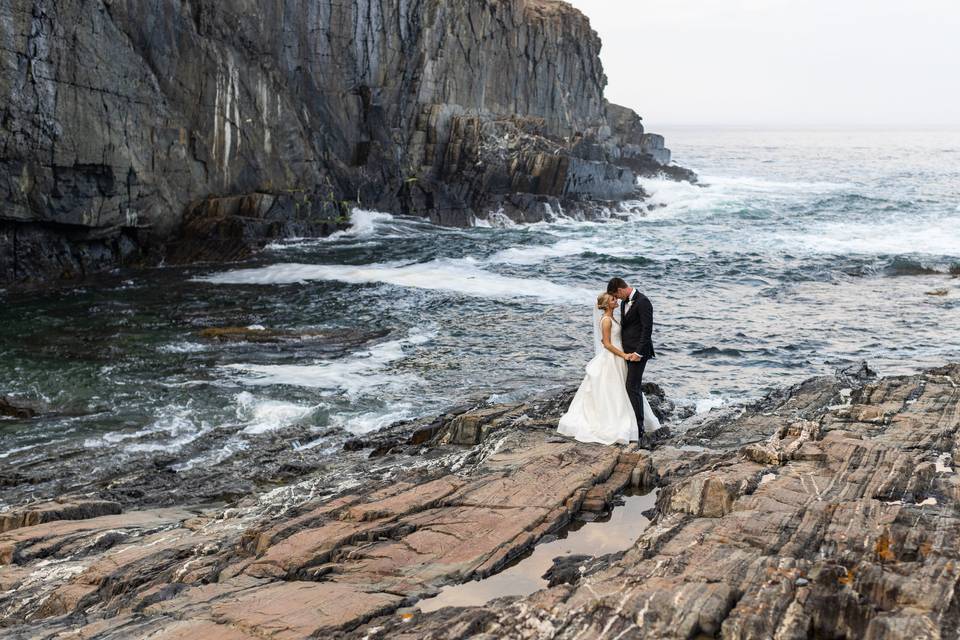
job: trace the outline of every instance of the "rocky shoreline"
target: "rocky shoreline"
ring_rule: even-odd
[[[432,421],[398,426],[364,442],[347,442],[343,460],[293,483],[218,506],[132,508],[95,496],[76,495],[6,511],[0,521],[0,614],[5,638],[295,638],[624,637],[639,633],[662,638],[950,637],[960,623],[958,481],[954,468],[960,419],[960,364],[905,376],[877,378],[867,368],[811,379],[748,406],[724,409],[670,423],[652,450],[580,444],[554,435],[555,423],[569,401],[569,393],[519,404],[457,409]],[[585,561],[578,571],[560,571],[552,587],[529,596],[503,598],[481,606],[422,613],[408,608],[443,586],[492,575],[577,517],[610,510],[618,493],[631,486],[660,489],[651,522],[626,551]]]
[[[519,222],[544,220],[560,214],[592,216],[639,196],[635,176],[661,173],[677,179],[696,179],[691,171],[672,165],[663,137],[646,132],[639,114],[606,101],[599,39],[586,16],[561,0],[390,0],[385,2],[305,0],[275,4],[242,1],[227,5],[215,0],[144,2],[13,0],[0,7],[0,88],[8,98],[0,108],[0,187],[6,200],[0,215],[0,282],[13,288],[76,279],[124,265],[173,264],[242,259],[274,238],[324,235],[344,226],[353,207],[420,216],[442,225],[467,226],[492,214]]]

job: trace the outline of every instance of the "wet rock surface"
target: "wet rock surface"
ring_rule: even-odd
[[[5,397],[0,396],[0,417],[4,417],[22,419],[29,419],[35,417],[38,412],[35,408],[28,406],[24,406],[16,404]]]
[[[378,461],[346,478],[340,469],[218,509],[150,509],[76,520],[65,510],[57,521],[14,529],[0,538],[4,594],[0,599],[3,620],[12,636],[53,635],[74,627],[83,636],[128,637],[154,633],[247,633],[254,637],[304,637],[352,627],[437,590],[443,584],[493,573],[544,535],[563,527],[580,507],[586,487],[617,475],[621,453],[617,448],[587,447],[553,436],[540,422],[556,422],[555,403],[525,404],[528,417],[495,430],[486,441],[471,448],[438,444],[420,456],[394,453],[392,462]]]
[[[658,169],[670,161],[661,137],[645,133],[639,115],[604,100],[605,77],[599,59],[600,41],[585,16],[560,0],[463,1],[392,0],[388,2],[305,0],[272,4],[243,0],[227,4],[213,0],[146,2],[15,0],[0,6],[0,87],[7,98],[0,108],[0,187],[7,203],[0,215],[0,275],[4,282],[26,284],[81,276],[123,264],[241,259],[273,237],[324,234],[343,226],[353,206],[426,216],[437,223],[463,226],[496,210],[517,220],[541,220],[560,212],[599,212],[619,199],[635,197],[634,172]]]
[[[960,612],[954,592],[960,573],[956,434],[960,423],[960,364],[911,375],[876,379],[867,369],[812,379],[749,406],[687,419],[652,450],[580,444],[555,436],[554,428],[570,394],[517,405],[458,409],[432,423],[403,425],[350,455],[359,472],[330,469],[224,507],[144,509],[105,514],[37,506],[36,511],[55,515],[0,533],[0,613],[6,636],[106,638],[153,637],[299,638],[303,637],[410,638],[513,637],[548,638],[647,636],[669,638],[952,637]],[[552,587],[525,597],[500,598],[489,605],[421,613],[407,608],[445,585],[491,575],[581,514],[613,509],[616,495],[627,486],[660,487],[651,523],[625,552],[558,563],[551,572]],[[370,459],[368,451],[379,447],[389,452]]]

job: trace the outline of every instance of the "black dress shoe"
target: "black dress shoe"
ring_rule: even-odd
[[[640,449],[651,450],[651,451],[656,448],[656,439],[650,435],[646,434],[641,434],[638,442],[638,446]]]

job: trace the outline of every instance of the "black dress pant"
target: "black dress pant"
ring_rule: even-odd
[[[639,431],[639,436],[644,436],[644,417],[642,395],[642,380],[645,368],[648,358],[643,356],[639,362],[627,361],[627,366],[626,389],[630,402],[635,413]]]

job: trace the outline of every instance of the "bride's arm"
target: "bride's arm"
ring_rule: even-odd
[[[611,335],[612,319],[608,317],[604,317],[601,319],[602,341],[604,348],[620,358],[626,359],[626,354],[612,344]]]

